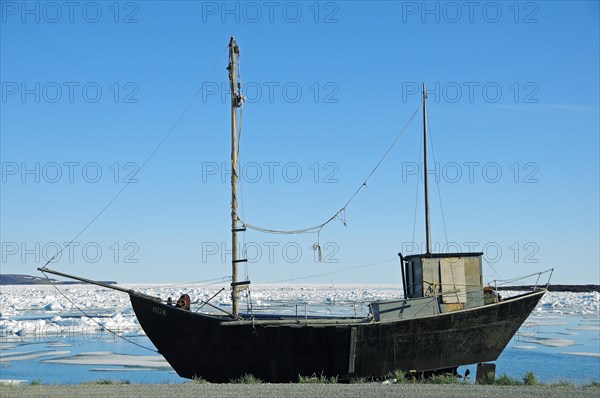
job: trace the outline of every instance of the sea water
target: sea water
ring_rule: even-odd
[[[157,352],[138,324],[126,295],[109,290],[85,285],[71,286],[47,286],[3,286],[0,295],[0,380],[19,380],[26,383],[32,382],[69,384],[100,380],[124,381],[134,383],[178,383],[188,381],[177,376],[168,363]],[[533,371],[539,380],[548,383],[566,381],[582,386],[600,380],[600,294],[548,292],[496,361],[497,373],[519,378],[529,371]],[[252,292],[252,312],[266,311],[293,314],[366,316],[369,302],[378,299],[398,298],[399,287],[394,285],[278,286],[255,286]],[[181,293],[188,293],[195,300],[208,300],[219,288],[197,286],[160,286],[141,285],[128,287],[156,296],[177,298]],[[213,299],[212,304],[228,310],[229,296],[224,291]],[[464,373],[468,367],[475,376],[475,366],[459,367],[459,373]]]

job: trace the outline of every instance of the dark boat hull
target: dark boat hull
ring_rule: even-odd
[[[151,341],[179,375],[185,378],[199,377],[212,382],[225,382],[249,374],[269,382],[296,382],[299,375],[308,376],[313,374],[338,377],[342,379],[383,376],[396,369],[422,371],[451,368],[469,364],[496,360],[504,348],[535,307],[545,291],[541,290],[512,298],[501,302],[472,309],[419,318],[380,323],[356,323],[319,325],[261,324],[244,323],[230,326],[223,325],[229,318],[196,313],[176,308],[137,294],[130,294],[132,305],[140,324]]]

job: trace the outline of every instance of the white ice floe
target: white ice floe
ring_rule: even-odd
[[[24,383],[28,381],[26,380],[8,379],[0,379],[0,385],[19,385]]]
[[[592,352],[562,352],[559,354],[566,355],[582,356],[591,357],[600,357],[600,353]]]
[[[585,326],[578,326],[570,328],[567,328],[567,330],[584,331],[599,331],[600,333],[600,325],[596,326],[587,325]]]
[[[535,337],[530,337],[523,342],[538,344],[550,347],[567,347],[572,346],[577,344],[577,342],[573,340],[557,338]]]
[[[168,370],[172,368],[163,357],[158,355],[148,356],[117,354],[112,352],[88,352],[76,354],[72,356],[45,360],[41,362],[47,363],[81,365],[116,366],[120,366],[130,368],[140,368],[158,370]]]
[[[535,349],[537,348],[536,346],[528,345],[516,345],[512,347],[516,349],[523,349],[527,350],[531,349]]]
[[[151,371],[156,370],[158,369],[149,368],[145,368],[141,367],[137,368],[127,367],[129,368],[90,368],[89,371],[102,372],[120,372],[118,373],[125,371],[131,372],[142,371]]]
[[[531,323],[536,325],[539,326],[564,326],[568,324],[564,322],[551,322],[553,321],[548,322],[543,320],[540,320],[544,318],[531,316],[528,320],[532,322]]]
[[[4,354],[0,355],[0,363],[4,363],[16,361],[20,361],[34,359],[43,357],[48,356],[53,356],[66,355],[70,353],[70,351],[58,351],[51,350],[47,351],[42,351],[26,352],[12,353]]]
[[[582,293],[560,292],[548,292],[543,297],[538,308],[542,308],[542,311],[550,313],[587,315],[594,314],[598,314],[600,310],[600,293],[596,292]]]
[[[143,335],[132,308],[127,295],[103,288],[89,285],[68,285],[58,286],[59,292],[51,285],[18,285],[14,286],[3,286],[0,298],[0,336],[6,341],[17,341],[21,338],[45,336],[51,337],[68,334],[97,334],[108,329],[120,335],[128,336]],[[253,303],[252,307],[255,312],[276,312],[292,314],[366,316],[368,312],[368,303],[374,300],[399,298],[402,294],[401,285],[350,285],[284,285],[257,284],[252,287],[251,296]],[[538,326],[561,326],[565,323],[558,317],[568,314],[581,316],[594,323],[600,310],[600,293],[587,293],[547,292],[543,297],[530,319],[537,322]],[[164,299],[171,297],[174,301],[183,293],[191,295],[194,310],[220,290],[221,286],[183,285],[179,286],[129,285],[121,286]],[[231,302],[229,290],[225,289],[209,303],[227,309]],[[577,325],[574,330],[598,330],[595,324]],[[519,293],[503,291],[501,296],[506,297]],[[212,307],[204,306],[201,311],[213,311]]]

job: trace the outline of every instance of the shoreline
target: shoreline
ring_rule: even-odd
[[[0,385],[0,396],[5,397],[73,397],[81,398],[92,397],[142,397],[146,398],[172,396],[183,397],[223,397],[244,396],[244,398],[259,397],[316,397],[335,398],[350,397],[373,398],[429,396],[444,397],[463,397],[468,398],[522,396],[545,398],[564,397],[597,397],[600,392],[599,386],[572,387],[544,385],[536,386],[512,386],[457,384],[420,384],[416,383],[383,385],[378,383],[355,384],[203,384],[190,382],[183,384],[162,384],[152,385],[130,384],[114,384],[110,385],[94,384],[66,385]]]

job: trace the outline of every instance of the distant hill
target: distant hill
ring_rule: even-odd
[[[548,291],[567,292],[575,292],[579,293],[590,292],[600,292],[600,285],[595,285],[591,284],[587,285],[568,285],[556,284],[552,284],[548,286]],[[504,286],[496,288],[498,290],[531,290],[535,286]],[[542,285],[537,287],[543,287]]]
[[[39,277],[27,275],[15,274],[0,274],[0,285],[47,285],[51,283],[67,285],[68,284],[81,284],[84,282],[74,281],[58,281],[54,279],[47,279],[43,277]],[[102,281],[103,283],[110,284],[117,284],[117,281]]]
[[[58,281],[54,279],[47,279],[43,277],[39,277],[27,275],[15,274],[0,274],[0,285],[46,285],[51,283],[60,284],[83,284],[83,282],[75,281]],[[573,292],[581,293],[586,292],[600,292],[600,285],[588,284],[590,285],[570,285],[554,284],[548,286],[548,291]],[[498,290],[529,290],[533,288],[533,286],[503,286],[498,288]],[[107,284],[117,284],[117,281],[100,281]]]

